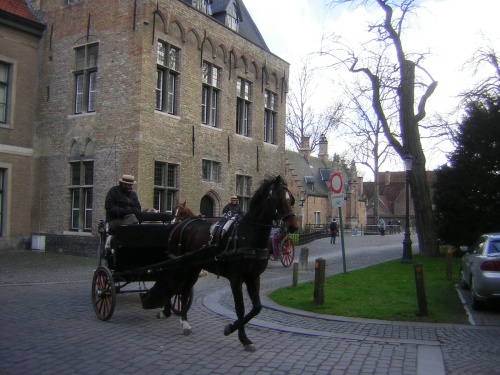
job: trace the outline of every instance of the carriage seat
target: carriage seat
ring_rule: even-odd
[[[147,222],[160,222],[164,224],[167,222],[171,222],[174,218],[173,214],[164,212],[155,213],[153,212],[142,212],[135,214],[135,215],[140,224]]]
[[[117,228],[114,238],[114,242],[116,265],[116,270],[129,270],[140,267],[143,267],[167,260],[168,244],[168,239],[173,226],[161,224],[143,224],[141,225],[125,225]]]

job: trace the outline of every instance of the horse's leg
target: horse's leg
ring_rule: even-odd
[[[244,315],[244,305],[242,287],[242,282],[239,280],[231,283],[231,286],[235,303],[235,309],[237,317],[237,320],[225,327],[224,333],[226,336],[238,329],[238,338],[243,345],[246,351],[250,351],[252,352],[256,350],[251,340],[247,336],[245,330],[245,325],[261,311],[262,307],[259,294],[260,286],[260,278],[258,277],[250,282],[246,281],[247,288],[249,296],[252,302],[252,310],[246,315]]]
[[[190,335],[192,332],[192,328],[188,322],[187,316],[188,306],[188,300],[190,296],[191,290],[194,286],[199,278],[199,274],[201,270],[198,268],[193,269],[185,270],[188,275],[182,287],[181,292],[181,317],[180,321],[183,331],[183,335]]]

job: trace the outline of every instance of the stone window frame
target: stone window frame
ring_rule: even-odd
[[[75,65],[73,73],[74,77],[74,114],[94,113],[96,109],[97,83],[97,79],[99,52],[99,43],[90,43],[85,45],[76,47],[74,48],[75,56]]]
[[[235,132],[240,135],[249,137],[251,133],[251,122],[252,96],[252,92],[253,86],[251,82],[241,77],[237,77],[237,86],[236,90],[237,94],[236,113],[236,121]]]
[[[80,160],[70,160],[70,183],[69,187],[70,195],[70,211],[69,230],[80,232],[92,232],[93,208],[94,159],[82,159]]]
[[[202,179],[205,181],[215,182],[219,182],[220,180],[221,168],[221,164],[220,162],[208,159],[202,159]]]
[[[251,197],[251,191],[252,177],[247,175],[243,175],[237,174],[236,177],[236,196],[238,197],[240,205],[243,211],[247,213]]]
[[[276,134],[277,112],[277,107],[278,95],[271,91],[266,89],[264,97],[264,134],[264,142],[272,144],[275,144],[276,139],[275,134]]]
[[[6,68],[3,70],[6,74],[0,74],[0,124],[5,125],[9,124],[9,120],[10,110],[9,112],[10,99],[12,92],[11,64],[0,60],[0,66]]]
[[[178,164],[170,163],[159,161],[155,161],[154,166],[154,185],[153,208],[154,208],[162,212],[172,212],[174,208],[174,204],[178,190],[179,173],[180,169]]]
[[[214,127],[218,127],[219,123],[219,112],[220,108],[219,103],[221,88],[222,69],[219,67],[207,61],[203,61],[202,68],[202,85],[201,124]]]
[[[180,58],[181,52],[180,48],[161,40],[158,40],[157,53],[157,66],[156,83],[155,110],[172,115],[178,115],[179,101],[179,94],[180,90],[179,86],[180,78]]]

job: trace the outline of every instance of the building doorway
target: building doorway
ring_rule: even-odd
[[[214,211],[214,203],[211,197],[207,195],[206,195],[204,196],[203,196],[200,202],[200,214],[207,217],[213,217],[215,216]]]

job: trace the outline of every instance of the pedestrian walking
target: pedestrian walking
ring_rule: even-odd
[[[338,235],[338,225],[335,218],[333,218],[331,223],[330,224],[329,229],[330,227],[331,238],[330,242],[331,244],[335,244],[337,233]]]
[[[379,228],[381,236],[384,236],[385,234],[386,226],[385,222],[383,218],[381,218],[379,222]]]

